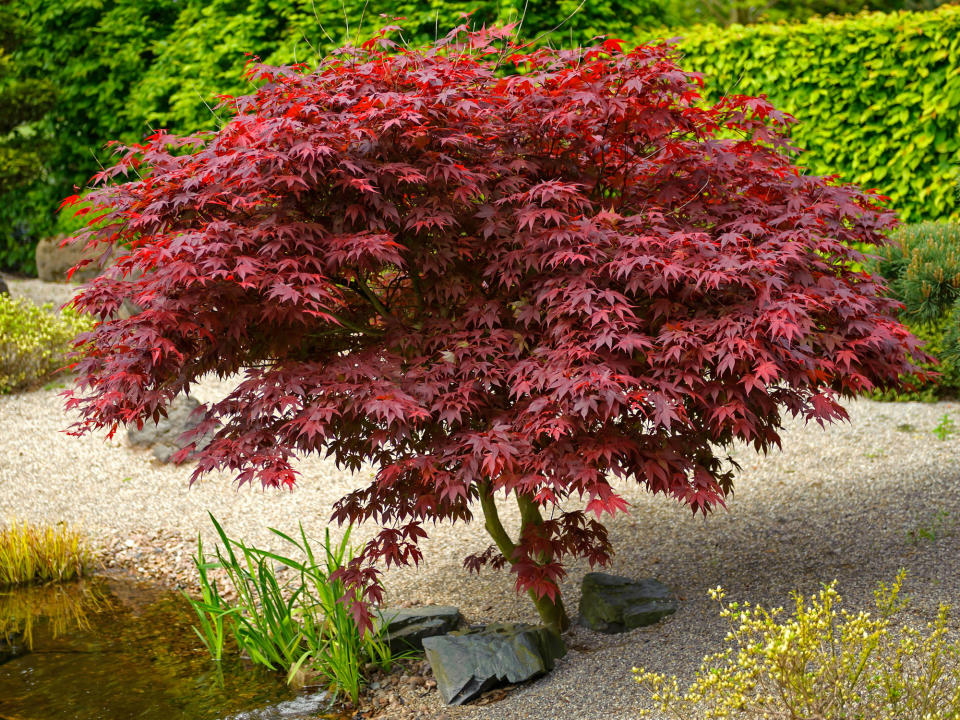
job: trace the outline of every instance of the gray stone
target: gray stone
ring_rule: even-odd
[[[128,298],[124,298],[118,312],[118,318],[125,319],[135,316],[142,312],[144,308],[138,305]],[[143,278],[143,272],[140,270],[135,270],[124,278],[124,282],[133,283]]]
[[[386,639],[393,653],[423,650],[423,640],[428,637],[444,634],[456,629],[462,620],[458,608],[450,606],[426,606],[421,608],[385,609],[378,610],[379,626],[386,625],[385,632]]]
[[[72,243],[60,248],[63,236],[42,239],[36,247],[35,255],[38,277],[42,280],[49,282],[67,282],[67,274],[70,269],[83,259],[91,259],[89,263],[73,275],[71,280],[75,282],[85,282],[99,275],[102,270],[97,260],[104,252],[104,246],[97,247],[90,250],[85,250],[82,243]]]
[[[605,633],[618,633],[653,624],[677,610],[679,604],[668,587],[653,579],[636,580],[597,572],[585,575],[582,586],[578,623],[593,630]]]
[[[0,275],[0,294],[4,294],[9,295],[9,289],[2,275]]]
[[[553,669],[556,660],[567,652],[561,638],[543,626],[506,623],[494,623],[481,628],[424,638],[423,646],[442,697],[447,704],[460,705],[470,701],[489,689],[503,685],[524,682],[535,678]]]
[[[151,448],[154,456],[163,463],[169,462],[171,456],[187,445],[179,439],[183,433],[197,426],[200,418],[191,414],[201,404],[191,396],[178,396],[167,408],[167,418],[161,417],[157,425],[150,420],[145,422],[143,428],[139,430],[134,426],[128,427],[128,439],[132,444]],[[206,447],[212,438],[206,435],[195,441],[198,450]]]

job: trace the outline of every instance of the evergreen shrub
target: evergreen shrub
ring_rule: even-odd
[[[948,222],[925,222],[902,227],[894,234],[895,242],[875,250],[877,258],[868,268],[886,278],[892,295],[904,305],[899,317],[916,336],[926,343],[926,351],[939,360],[938,365],[927,365],[926,369],[936,370],[940,376],[925,382],[917,382],[915,391],[903,393],[892,391],[874,394],[875,399],[890,400],[916,400],[931,401],[960,394],[960,346],[958,340],[960,321],[960,224]]]

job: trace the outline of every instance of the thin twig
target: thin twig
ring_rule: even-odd
[[[331,45],[336,45],[336,43],[333,39],[325,29],[319,18],[316,8],[315,0],[311,0],[311,4],[312,8],[317,24],[320,28],[323,33],[327,38]]]

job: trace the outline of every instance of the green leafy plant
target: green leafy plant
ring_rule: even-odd
[[[940,539],[953,533],[956,526],[956,518],[948,511],[942,509],[937,511],[933,518],[927,523],[907,532],[907,540],[912,544],[918,544],[922,541],[927,541],[933,543]]]
[[[909,389],[878,391],[871,392],[867,397],[880,401],[911,402],[915,401],[931,403],[960,395],[960,365],[948,350],[948,335],[951,329],[949,317],[943,317],[932,323],[919,323],[906,320],[904,323],[917,338],[924,342],[924,350],[939,360],[936,364],[926,363],[921,366],[923,370],[937,372],[935,376],[921,379],[914,375],[907,375],[904,379],[909,385]]]
[[[938,424],[934,429],[933,432],[942,442],[957,432],[955,423],[949,414],[945,413]]]
[[[719,587],[710,593],[721,605],[721,615],[730,623],[726,649],[706,657],[691,686],[681,691],[678,679],[635,667],[636,680],[646,691],[654,707],[680,720],[699,718],[728,718],[742,720],[815,718],[821,720],[944,720],[960,718],[960,646],[948,636],[949,609],[942,605],[935,620],[924,631],[894,622],[909,602],[901,593],[905,575],[902,570],[889,588],[882,582],[875,592],[877,613],[862,612],[852,613],[842,608],[835,580],[810,599],[796,593],[794,613],[786,618],[781,607],[770,610],[744,603],[724,603],[725,592]]]
[[[854,14],[866,10],[889,12],[900,10],[931,10],[950,0],[674,0],[670,7],[677,22],[688,25],[698,22],[725,25],[775,21],[807,19],[817,16]]]
[[[906,305],[902,316],[913,322],[936,322],[955,305],[960,295],[960,222],[922,222],[901,227],[893,234],[895,242],[876,249],[877,257],[874,268],[889,281],[889,288],[896,298]]]
[[[220,567],[207,562],[203,548],[202,537],[198,535],[198,550],[194,560],[199,575],[200,599],[195,599],[185,592],[183,593],[198,617],[199,627],[194,626],[194,631],[202,642],[212,658],[218,662],[222,659],[226,637],[224,617],[235,612],[221,597],[215,582],[209,575],[210,567]]]
[[[15,299],[0,293],[0,393],[7,393],[41,384],[55,372],[68,363],[73,341],[78,334],[93,327],[91,316],[79,314],[70,307],[58,312],[52,304],[38,306],[26,299]]]
[[[8,526],[0,530],[0,588],[23,584],[67,581],[83,575],[91,565],[92,558],[84,537],[80,531],[63,523],[51,526],[13,520]]]
[[[56,95],[54,86],[48,79],[36,80],[19,78],[19,68],[11,55],[31,34],[27,24],[21,21],[8,3],[0,3],[0,63],[0,196],[36,178],[41,172],[43,165],[41,157],[42,153],[32,124],[41,119],[53,105]]]
[[[345,603],[340,601],[348,592],[344,584],[330,577],[353,557],[349,544],[350,528],[338,544],[333,543],[327,530],[322,554],[317,557],[301,525],[299,541],[271,527],[271,532],[296,549],[299,559],[248,546],[243,542],[229,538],[218,521],[210,515],[220,542],[211,558],[207,556],[200,540],[195,560],[200,582],[200,598],[187,596],[200,622],[194,629],[214,660],[222,659],[228,636],[232,638],[239,650],[255,662],[287,673],[288,681],[313,676],[324,677],[333,696],[345,695],[355,704],[364,681],[361,669],[367,662],[388,671],[396,658],[377,630],[361,631]],[[217,585],[213,572],[222,572],[236,599],[228,601]],[[277,566],[294,570],[294,578],[284,582],[277,578]]]
[[[156,45],[169,33],[182,3],[174,0],[61,0],[18,0],[9,7],[27,31],[12,56],[17,75],[25,82],[48,82],[57,89],[54,107],[35,124],[34,146],[44,142],[42,176],[31,185],[0,195],[0,267],[28,272],[32,269],[33,248],[39,240],[52,234],[57,203],[76,186],[82,188],[111,154],[105,143],[116,138],[133,143],[149,131],[135,88],[156,57]]]

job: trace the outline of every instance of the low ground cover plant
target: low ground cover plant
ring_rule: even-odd
[[[271,528],[274,534],[296,550],[296,558],[256,548],[229,537],[211,514],[219,542],[212,556],[206,555],[200,540],[195,561],[200,581],[200,598],[187,597],[199,619],[197,634],[214,659],[220,660],[229,641],[254,662],[286,673],[289,681],[317,676],[326,682],[333,698],[344,695],[356,705],[364,679],[364,666],[370,664],[388,672],[396,659],[378,629],[360,627],[341,599],[350,592],[341,581],[331,577],[352,558],[349,527],[339,544],[332,543],[328,529],[320,556],[315,554],[301,525],[299,540]],[[217,583],[215,573],[221,573],[234,599],[226,600]],[[292,571],[292,579],[284,580],[278,576],[281,569]]]
[[[375,465],[375,479],[337,502],[332,516],[338,523],[376,522],[381,529],[333,579],[352,589],[346,598],[361,627],[372,622],[368,604],[380,602],[379,566],[418,563],[429,523],[469,521],[480,514],[493,543],[465,559],[467,568],[509,567],[548,627],[560,633],[570,625],[558,585],[569,557],[603,565],[613,553],[602,518],[629,509],[614,483],[628,481],[667,495],[695,514],[723,505],[737,471],[725,448],[738,439],[763,452],[777,445],[786,413],[823,424],[847,417],[840,401],[872,389],[893,389],[923,356],[880,281],[859,271],[858,243],[882,245],[894,217],[877,194],[798,170],[786,134],[793,120],[760,98],[729,94],[713,105],[702,102],[700,78],[682,71],[669,44],[623,50],[620,40],[574,51],[517,47],[511,27],[469,32],[462,26],[430,47],[406,49],[383,35],[322,60],[316,68],[248,66],[256,93],[223,101],[224,126],[215,133],[183,138],[160,132],[120,153],[85,200],[104,208],[103,226],[80,232],[75,242],[128,243],[132,251],[84,288],[74,305],[103,320],[87,335],[77,383],[66,404],[82,416],[73,433],[157,419],[174,397],[206,373],[246,373],[229,397],[206,407],[195,436],[214,435],[197,457],[194,478],[217,469],[232,471],[240,482],[292,487],[296,455],[323,452],[345,471]],[[520,527],[505,527],[497,501],[518,504]],[[143,310],[131,318],[117,314],[125,298]]]
[[[843,607],[834,581],[810,599],[796,594],[794,612],[787,616],[781,607],[769,610],[746,603],[724,603],[725,593],[719,587],[710,594],[721,605],[721,615],[730,623],[726,649],[706,658],[693,683],[682,691],[678,679],[642,669],[634,669],[636,680],[648,694],[653,707],[680,720],[727,718],[734,720],[952,720],[960,717],[960,645],[952,632],[948,608],[942,606],[935,620],[922,630],[900,622],[908,600],[902,594],[903,571],[889,587],[881,583],[875,592],[876,612],[850,612]]]
[[[29,583],[61,582],[83,576],[91,566],[92,557],[84,536],[79,530],[65,524],[46,525],[14,520],[0,530],[0,588]]]
[[[15,299],[5,294],[0,294],[0,394],[35,387],[47,380],[58,370],[68,365],[73,340],[78,334],[91,328],[93,323],[89,317],[78,313],[72,307],[59,311],[51,304],[39,306],[23,298]]]

